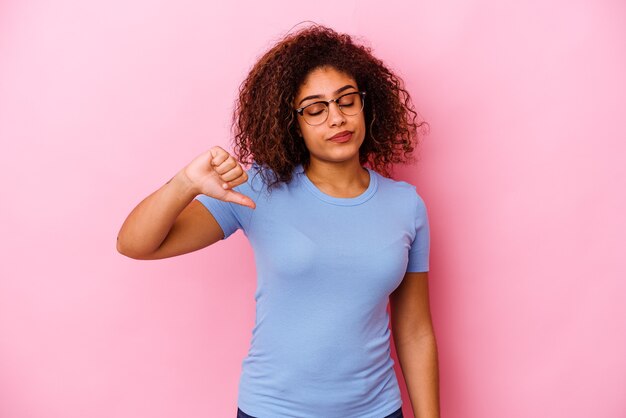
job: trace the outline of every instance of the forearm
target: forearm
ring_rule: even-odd
[[[438,353],[435,335],[429,335],[417,339],[406,341],[400,344],[396,343],[396,351],[408,391],[412,407],[416,418],[440,418],[438,358]]]
[[[198,193],[180,171],[169,181],[159,189],[147,197],[137,205],[127,217],[118,234],[117,248],[121,253],[130,255],[137,254],[148,254],[158,249],[168,234],[177,218],[183,210],[193,199]]]

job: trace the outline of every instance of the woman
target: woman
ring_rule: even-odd
[[[118,252],[136,259],[163,259],[204,248],[242,229],[254,249],[257,272],[256,319],[248,355],[243,361],[239,387],[237,418],[318,417],[367,418],[402,417],[402,401],[390,354],[390,335],[387,303],[391,301],[392,333],[414,411],[421,418],[439,417],[437,349],[428,305],[429,229],[426,206],[413,185],[386,177],[391,163],[406,163],[416,144],[417,128],[410,98],[399,79],[365,47],[356,44],[349,36],[315,24],[285,37],[259,59],[242,84],[233,120],[235,139],[235,157],[217,145],[195,158],[165,185],[144,200],[129,215],[118,234]]]

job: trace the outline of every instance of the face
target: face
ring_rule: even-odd
[[[364,140],[365,134],[365,127],[364,112],[359,112],[355,115],[349,116],[343,113],[335,102],[331,102],[328,108],[326,121],[318,125],[312,126],[307,123],[301,115],[297,116],[299,132],[310,154],[311,161],[318,160],[329,162],[344,162],[359,158],[359,149]],[[335,99],[345,94],[359,91],[355,80],[350,76],[331,67],[323,67],[314,70],[307,76],[296,95],[294,102],[294,108],[300,108],[321,100]],[[331,140],[332,137],[343,132],[348,134],[336,140]],[[346,103],[350,103],[356,96],[346,96]],[[346,113],[353,113],[348,105],[344,107]]]

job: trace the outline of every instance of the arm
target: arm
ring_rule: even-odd
[[[417,418],[440,418],[438,362],[437,344],[431,321],[428,290],[428,272],[407,272],[400,285],[390,296],[392,331],[399,362],[402,370],[414,413]]]
[[[117,240],[117,251],[131,258],[147,260],[166,258],[190,252],[210,245],[220,240],[223,234],[221,229],[213,217],[200,202],[193,200],[198,193],[181,171],[162,187],[143,200],[129,215],[120,230]]]
[[[255,204],[249,197],[231,189],[246,182],[248,178],[247,173],[235,158],[219,146],[215,146],[196,157],[192,162],[179,172],[166,184],[146,198],[132,210],[120,229],[117,239],[117,251],[131,258],[146,260],[160,259],[188,253],[213,244],[224,238],[224,232],[212,214],[206,209],[202,203],[194,199],[195,195],[202,194],[221,200],[255,208]]]

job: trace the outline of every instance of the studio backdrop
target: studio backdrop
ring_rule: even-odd
[[[0,3],[0,168],[2,183],[0,261],[0,416],[4,418],[106,418],[235,417],[240,364],[247,351],[254,319],[255,257],[242,231],[202,251],[157,261],[138,261],[117,253],[116,236],[129,211],[198,155],[216,144],[231,151],[230,121],[237,89],[258,56],[300,22],[313,21],[355,36],[402,77],[420,116],[431,128],[415,152],[417,163],[395,169],[396,179],[413,183],[427,205],[431,229],[430,302],[439,351],[442,418],[620,418],[626,416],[626,265],[623,254],[626,243],[626,158],[626,5],[620,1],[376,1],[266,2],[5,0]],[[413,416],[396,354],[392,352],[403,395],[405,417]]]

